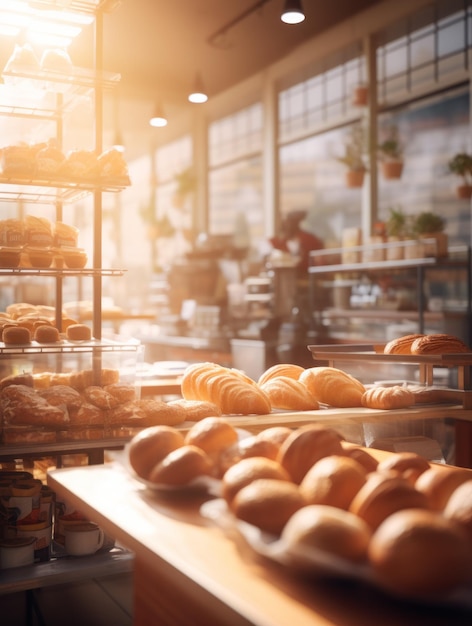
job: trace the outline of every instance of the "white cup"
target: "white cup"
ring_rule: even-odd
[[[78,522],[75,524],[68,525],[65,529],[65,547],[67,554],[74,556],[90,555],[95,553],[103,546],[105,537],[104,531],[98,526],[91,522]]]

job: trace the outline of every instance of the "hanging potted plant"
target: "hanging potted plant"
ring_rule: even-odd
[[[346,176],[346,183],[347,187],[352,188],[362,187],[367,169],[364,161],[363,150],[363,133],[360,124],[352,127],[347,141],[345,145],[345,155],[336,159],[347,167]]]
[[[412,226],[413,231],[423,245],[423,256],[434,256],[443,257],[448,255],[448,240],[447,235],[444,231],[445,227],[445,222],[444,218],[437,214],[432,212],[425,211],[415,217]],[[434,242],[424,241],[434,239]]]
[[[385,139],[380,145],[379,143],[377,150],[383,176],[388,180],[401,178],[403,170],[403,148],[399,139],[398,130],[396,126],[391,126]]]
[[[456,194],[458,198],[467,199],[472,197],[472,156],[466,153],[458,153],[449,161],[448,165],[450,172],[458,176],[462,179],[462,184],[456,187]]]
[[[387,243],[392,244],[387,247],[386,254],[386,260],[398,260],[404,258],[405,247],[402,242],[409,237],[409,220],[401,208],[389,208],[389,216],[385,224],[387,240]]]

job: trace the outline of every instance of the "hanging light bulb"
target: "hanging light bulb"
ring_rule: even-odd
[[[200,74],[197,74],[193,90],[188,97],[189,102],[196,103],[203,103],[208,100],[208,96],[206,93]]]
[[[305,20],[305,15],[302,6],[302,0],[285,0],[284,7],[281,16],[282,21],[288,24],[296,24],[300,23]]]
[[[157,104],[153,114],[148,123],[153,127],[163,127],[167,125],[167,119],[160,104]]]

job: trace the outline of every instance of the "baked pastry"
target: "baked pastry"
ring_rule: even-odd
[[[40,66],[42,70],[54,71],[68,74],[72,68],[72,62],[69,54],[64,50],[60,48],[51,48],[44,50],[40,62]]]
[[[77,245],[79,230],[75,227],[71,225],[66,224],[61,221],[56,221],[53,225],[53,238],[54,245],[62,247],[63,246],[76,247]]]
[[[310,468],[320,459],[326,456],[343,454],[343,449],[341,445],[341,436],[333,429],[316,424],[311,424],[301,427],[292,432],[281,445],[277,459],[288,472],[294,482],[300,483]]]
[[[366,558],[371,535],[371,530],[365,522],[350,512],[330,506],[313,504],[303,507],[293,514],[282,531],[281,538],[292,555],[296,558],[297,553],[301,555],[311,550],[319,550],[352,562],[360,562]]]
[[[2,390],[0,394],[0,412],[3,416],[4,424],[11,425],[34,425],[40,427],[47,427],[58,428],[67,424],[69,417],[66,411],[59,407],[54,406],[35,392],[31,387],[22,385],[9,385]]]
[[[265,429],[256,434],[257,439],[263,441],[267,441],[274,444],[279,448],[285,440],[293,431],[292,429],[287,426],[273,426]]]
[[[388,457],[379,462],[377,469],[378,472],[396,472],[408,480],[413,484],[416,484],[416,481],[421,474],[430,468],[430,463],[426,458],[416,453],[404,451],[406,452],[393,453]]]
[[[461,526],[467,534],[469,539],[472,553],[472,479],[470,479],[457,486],[449,498],[444,511],[444,515],[446,518],[455,522]]]
[[[470,570],[471,548],[463,531],[458,525],[437,512],[425,510],[404,510],[393,514],[381,525],[373,535],[369,545],[368,556],[376,577],[384,587],[395,594],[407,597],[439,597],[444,596],[470,579]]]
[[[59,331],[54,326],[50,325],[41,324],[35,328],[34,335],[34,340],[42,344],[59,342],[60,338]]]
[[[358,407],[362,406],[362,396],[365,391],[365,387],[355,378],[349,374],[339,369],[332,367],[320,367],[307,368],[299,377],[299,381],[306,386],[306,387],[316,399],[320,403],[339,408]]]
[[[29,43],[22,44],[24,45],[15,44],[13,52],[7,61],[4,70],[7,72],[13,70],[39,70],[39,62],[32,47]]]
[[[415,398],[414,393],[405,387],[400,385],[397,385],[389,387],[377,386],[372,387],[363,393],[361,400],[361,405],[367,408],[387,410],[407,408],[415,404]]]
[[[2,339],[5,345],[25,345],[31,343],[31,332],[27,328],[20,326],[9,326],[4,329],[2,335]]]
[[[66,407],[68,410],[80,408],[84,402],[84,400],[80,394],[76,390],[69,386],[65,385],[55,385],[42,389],[37,389],[36,392],[38,395],[46,400],[51,404],[55,406]]]
[[[15,176],[22,177],[29,176],[33,173],[34,167],[34,158],[28,145],[24,143],[18,143],[20,144],[3,147],[1,151],[1,159],[2,171],[5,176]]]
[[[0,241],[4,246],[19,247],[24,244],[24,230],[23,221],[20,219],[11,218],[11,219],[0,220]]]
[[[392,340],[387,343],[384,347],[384,354],[402,354],[404,355],[411,354],[411,345],[415,340],[424,336],[424,334],[409,334]]]
[[[123,403],[134,400],[136,397],[136,392],[135,387],[129,384],[116,382],[107,382],[102,375],[102,383],[104,386],[104,390],[111,394],[117,399],[119,403]],[[119,373],[117,370],[115,377],[119,377]]]
[[[92,335],[90,327],[85,324],[73,324],[68,326],[66,330],[66,336],[68,340],[75,341],[84,341],[92,339]]]
[[[34,215],[26,215],[24,218],[24,224],[25,240],[27,244],[33,248],[38,248],[49,247],[53,244],[52,225],[50,221],[46,218],[33,216]]]
[[[298,380],[299,376],[304,371],[303,367],[295,364],[287,363],[280,363],[272,366],[263,372],[257,381],[260,386],[269,380],[276,377],[283,376]]]
[[[308,503],[327,505],[347,510],[352,500],[359,490],[365,483],[367,473],[364,467],[352,458],[338,455],[332,455],[323,458],[318,461],[308,470],[300,484],[300,491]]]
[[[213,470],[213,464],[209,456],[200,448],[190,445],[183,445],[170,452],[158,463],[153,468],[149,473],[148,480],[153,483],[176,487],[177,486],[182,487],[187,485],[197,478],[203,476],[212,476]]]
[[[106,178],[121,178],[128,177],[128,166],[121,152],[114,148],[110,148],[99,155],[97,161],[99,173],[100,176]]]
[[[143,412],[143,425],[147,427],[162,424],[164,425],[175,426],[184,422],[186,418],[184,409],[177,406],[172,406],[162,400],[155,398],[146,398],[135,401],[136,406]]]
[[[5,377],[0,380],[0,392],[4,388],[10,385],[21,385],[31,387],[33,387],[33,378],[32,374],[28,373],[24,373],[22,374],[15,374]]]
[[[120,404],[119,400],[105,389],[97,385],[92,385],[85,388],[83,392],[84,398],[90,403],[96,406],[101,409],[110,409],[115,407]]]
[[[76,149],[67,153],[65,162],[62,164],[61,173],[74,177],[81,178],[92,178],[98,174],[98,161],[96,152],[92,150],[80,150]]]
[[[354,444],[344,441],[342,441],[341,444],[343,448],[345,455],[355,460],[363,466],[368,473],[376,471],[378,464],[377,459],[364,449]]]
[[[159,425],[152,427],[146,428],[133,437],[130,442],[128,448],[128,459],[131,466],[138,476],[147,479],[151,470],[168,454],[172,451],[184,445],[184,437],[181,432],[172,427],[164,425]]]
[[[290,481],[290,476],[280,464],[274,460],[256,456],[254,457],[246,458],[239,461],[227,469],[222,478],[221,491],[222,496],[229,505],[238,491],[255,480],[260,479],[272,479]]]
[[[238,441],[238,434],[236,430],[226,419],[219,417],[208,417],[195,423],[187,432],[185,436],[185,443],[188,445],[193,445],[200,448],[210,455],[217,455]]]
[[[426,335],[415,340],[411,347],[412,354],[422,355],[435,354],[444,354],[471,353],[470,349],[462,340],[455,336],[447,334],[440,333],[438,334],[434,334]]]
[[[71,427],[83,427],[85,426],[90,427],[103,426],[107,420],[107,416],[106,412],[92,404],[84,402],[77,408],[71,409],[69,411],[69,422]]]
[[[255,526],[266,532],[279,535],[285,525],[293,514],[303,507],[306,503],[297,485],[290,481],[270,478],[260,478],[250,482],[236,493],[231,501],[231,510],[237,518]]]
[[[415,483],[415,488],[424,493],[428,498],[430,504],[430,508],[440,511],[444,510],[449,499],[453,492],[463,483],[471,479],[470,471],[462,468],[454,467],[445,468],[439,465],[431,465],[426,471],[420,474]]]
[[[185,411],[185,421],[191,421],[196,422],[208,417],[217,417],[221,416],[221,409],[214,403],[201,400],[188,400],[181,398],[168,401],[168,405],[179,407]]]
[[[60,172],[61,167],[65,160],[65,156],[63,152],[51,142],[48,145],[37,152],[35,162],[35,169],[38,176],[43,177],[53,176]]]
[[[269,398],[272,408],[298,411],[319,410],[319,403],[305,385],[296,379],[285,376],[278,376],[269,379],[260,384],[260,388],[266,393]]]

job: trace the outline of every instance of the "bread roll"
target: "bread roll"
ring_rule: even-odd
[[[59,331],[54,326],[48,325],[41,325],[35,328],[34,335],[34,339],[39,343],[55,343],[60,340]]]
[[[423,493],[428,497],[431,509],[443,511],[450,497],[457,487],[471,478],[471,474],[468,470],[456,467],[447,467],[432,465],[418,477],[415,483],[415,488]]]
[[[313,367],[305,370],[299,377],[299,381],[306,386],[319,403],[326,404],[335,407],[341,408],[358,407],[362,406],[361,400],[366,388],[359,381],[349,374],[336,368],[330,367]]]
[[[10,385],[21,385],[29,387],[33,387],[33,382],[34,380],[32,374],[28,373],[22,374],[13,374],[5,377],[0,380],[0,392],[4,388]]]
[[[285,439],[293,432],[291,428],[284,426],[273,426],[265,429],[256,434],[257,438],[262,441],[268,441],[276,444],[279,448]]]
[[[232,500],[231,509],[236,517],[267,532],[279,535],[292,515],[306,504],[297,485],[292,482],[278,479],[262,478],[253,481],[239,490]]]
[[[78,341],[91,340],[92,336],[90,327],[84,324],[72,324],[67,327],[66,332],[66,336],[68,340],[74,341]]]
[[[260,384],[260,388],[266,393],[269,398],[272,408],[298,411],[319,410],[319,404],[315,398],[304,384],[295,379],[285,376],[272,377],[264,383]]]
[[[200,448],[210,455],[217,455],[238,441],[238,435],[235,429],[226,419],[218,417],[208,417],[194,424],[188,431],[185,436],[185,443],[188,445],[193,445]]]
[[[31,332],[27,328],[19,326],[9,326],[3,329],[2,338],[5,345],[25,345],[31,343]]]
[[[436,597],[445,595],[470,579],[471,551],[465,535],[458,525],[436,512],[426,510],[410,509],[394,513],[383,522],[372,536],[368,552],[370,562],[378,579],[384,587],[394,593],[407,597]]]
[[[378,460],[374,457],[368,452],[364,449],[356,445],[352,444],[348,442],[342,441],[341,444],[343,448],[345,455],[355,460],[363,466],[367,473],[374,472],[376,471],[378,464]]]
[[[446,505],[444,512],[445,517],[458,523],[467,532],[472,548],[472,478],[464,482],[455,489],[451,495]]]
[[[184,487],[197,478],[204,476],[212,476],[213,470],[213,464],[209,456],[201,449],[192,445],[184,445],[168,453],[150,472],[148,478],[150,482],[163,485]]]
[[[281,539],[286,543],[289,550],[303,555],[311,549],[319,550],[335,556],[355,562],[363,561],[366,557],[371,534],[371,530],[365,522],[350,512],[326,505],[314,504],[303,507],[295,512],[282,530]]]
[[[182,433],[174,428],[169,426],[162,425],[146,428],[133,437],[128,446],[128,459],[131,466],[138,476],[147,479],[151,470],[168,454],[172,451],[184,445],[184,437]]]
[[[374,386],[363,393],[361,400],[362,406],[368,408],[386,410],[407,408],[415,404],[415,397],[413,393],[404,386],[397,385],[390,387]]]
[[[143,412],[143,421],[145,426],[163,425],[174,426],[178,425],[184,422],[186,418],[184,408],[177,406],[173,406],[163,401],[156,398],[145,398],[135,401],[135,405]]]
[[[297,381],[300,375],[304,371],[303,367],[295,364],[287,363],[280,363],[272,366],[265,370],[261,375],[257,381],[259,385],[262,385],[267,382],[267,381],[280,376],[288,377]]]
[[[415,333],[417,334],[409,334],[392,340],[387,343],[384,347],[384,354],[402,354],[404,355],[411,354],[411,348],[412,344],[415,340],[424,336],[424,334]]]
[[[254,456],[241,460],[229,468],[223,475],[221,488],[222,496],[231,507],[231,502],[238,491],[255,480],[265,478],[287,481],[290,481],[290,477],[284,468],[277,461],[263,457],[258,457]]]
[[[365,483],[367,473],[363,466],[353,459],[345,456],[333,455],[319,460],[309,469],[300,484],[300,491],[308,503],[313,504],[327,505],[347,510],[352,500],[359,490]]]
[[[116,382],[112,382],[110,383],[104,382],[104,390],[108,393],[115,397],[120,404],[131,401],[136,399],[136,392],[135,387],[129,384]],[[117,373],[119,377],[119,373],[117,372]]]
[[[179,406],[185,413],[185,421],[192,421],[194,422],[199,421],[207,417],[221,416],[221,410],[215,403],[199,400],[188,400],[180,398],[178,399],[169,401],[168,404],[172,406]]]
[[[391,454],[390,456],[380,461],[377,467],[377,471],[381,472],[386,471],[396,471],[414,485],[419,476],[430,468],[430,464],[428,460],[417,453],[411,452],[400,452]]]
[[[343,454],[343,449],[341,445],[341,437],[335,430],[315,424],[310,424],[297,429],[290,434],[281,445],[277,459],[288,472],[292,479],[296,483],[300,483],[310,468],[320,459],[326,456]]]
[[[428,509],[429,505],[428,498],[422,493],[417,490],[404,478],[397,476],[375,474],[370,476],[354,497],[349,508],[350,511],[366,521],[371,528],[375,529],[389,516],[398,511],[411,508]]]
[[[37,389],[36,393],[53,405],[66,407],[68,410],[73,409],[78,409],[84,402],[84,398],[76,390],[69,386],[65,385],[55,385],[42,389]]]
[[[412,354],[423,355],[469,353],[470,349],[460,338],[448,334],[440,333],[426,335],[415,340],[411,347]]]

